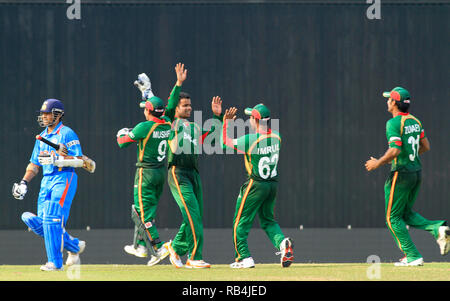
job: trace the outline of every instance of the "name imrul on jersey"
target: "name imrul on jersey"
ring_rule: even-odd
[[[275,152],[279,152],[279,144],[275,144],[275,145],[265,147],[257,149],[257,154],[261,154],[262,155],[271,153]]]

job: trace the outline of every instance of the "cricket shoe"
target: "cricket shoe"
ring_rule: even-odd
[[[405,257],[400,260],[400,261],[395,263],[394,266],[400,267],[409,266],[423,266],[424,260],[423,262],[423,258],[420,258],[410,262],[407,261],[407,257],[405,255]]]
[[[76,253],[75,253],[68,251],[68,256],[66,261],[66,265],[69,266],[77,264],[77,265],[81,264],[81,262],[79,254],[81,254],[85,249],[86,245],[85,241],[79,241],[78,247],[79,245],[79,251]]]
[[[446,226],[442,226],[440,227],[439,228],[439,235],[437,241],[438,244],[440,248],[440,253],[441,255],[445,255],[449,252],[450,248],[450,227]]]
[[[183,267],[183,264],[180,257],[179,256],[174,250],[171,245],[172,241],[170,241],[166,243],[162,246],[164,247],[169,251],[170,255],[169,259],[170,259],[171,264],[177,268],[179,268]]]
[[[293,253],[293,242],[290,238],[286,238],[281,242],[280,247],[280,252],[277,252],[276,255],[281,255],[281,259],[280,260],[282,267],[289,267],[292,263],[294,258]]]
[[[253,259],[252,257],[248,257],[239,261],[233,262],[235,263],[230,264],[230,268],[236,269],[247,268],[255,268],[255,264]]]
[[[203,268],[210,268],[211,266],[210,264],[205,262],[206,261],[200,260],[192,260],[188,259],[186,262],[185,267],[188,268],[200,269]]]
[[[124,248],[125,252],[126,252],[129,254],[134,255],[134,256],[143,258],[147,257],[147,248],[139,244],[137,248],[134,247],[134,245],[126,245]]]
[[[39,270],[48,272],[53,271],[62,271],[64,270],[62,266],[60,267],[62,268],[56,268],[56,267],[53,262],[47,262],[47,263],[39,268],[41,269]]]
[[[156,256],[154,255],[152,255],[150,260],[148,261],[147,265],[150,266],[156,265],[158,263],[170,255],[170,253],[168,249],[162,245],[156,252]]]

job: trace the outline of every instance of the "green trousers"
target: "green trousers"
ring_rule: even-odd
[[[194,260],[202,260],[203,238],[203,197],[202,186],[200,176],[196,170],[171,166],[168,175],[168,181],[171,192],[180,209],[183,220],[178,232],[175,236],[172,242],[172,246],[175,252],[180,256],[187,254],[189,259]]]
[[[419,229],[425,230],[432,234],[436,240],[438,237],[438,228],[447,222],[442,220],[431,221],[423,217],[412,209],[417,197],[421,183],[421,172],[397,172],[392,172],[385,183],[384,189],[385,191],[385,202],[386,224],[396,243],[400,250],[404,253],[407,258],[408,262],[421,258],[421,255],[412,241],[406,225]]]
[[[147,233],[150,239],[154,241],[157,241],[156,248],[160,248],[164,242],[159,240],[159,235],[155,223],[155,219],[159,200],[163,190],[166,176],[166,167],[156,169],[146,168],[138,168],[136,171],[134,185],[134,202],[135,208],[141,218],[142,224],[151,223],[151,227],[147,228]],[[143,240],[138,240],[138,244],[140,245],[147,246]]]
[[[261,227],[264,230],[274,247],[279,250],[279,246],[285,237],[280,227],[274,218],[274,211],[278,182],[258,181],[249,178],[240,189],[240,193],[237,200],[235,213],[233,223],[233,240],[235,248],[235,260],[239,261],[246,258],[251,257],[247,242],[248,235],[253,224],[256,214],[258,214]]]

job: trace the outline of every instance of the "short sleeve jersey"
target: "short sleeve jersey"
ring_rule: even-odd
[[[201,147],[205,142],[206,137],[211,137],[208,142],[213,144],[215,141],[214,137],[216,126],[212,125],[210,129],[204,129],[202,128],[194,122],[190,122],[184,119],[176,118],[172,124],[172,131],[169,140],[168,161],[169,167],[174,166],[181,167],[198,171],[198,156],[201,152]],[[220,133],[220,128],[222,117],[214,115],[213,117]]]
[[[142,122],[138,124],[126,135],[118,137],[117,142],[120,148],[126,147],[134,143],[138,143],[136,167],[153,168],[159,168],[165,166],[165,160],[167,153],[168,145],[168,141],[171,131],[171,123],[174,117],[175,111],[178,101],[179,93],[181,88],[175,85],[171,91],[164,115],[159,118],[153,117],[151,120]]]
[[[386,134],[388,142],[390,148],[396,148],[401,150],[400,154],[393,160],[392,164],[391,171],[417,171],[421,170],[421,162],[419,156],[419,150],[420,140],[426,137],[425,132],[419,119],[408,113],[401,113],[388,121],[386,125]]]
[[[257,133],[244,135],[236,139],[231,139],[226,136],[226,124],[224,124],[221,139],[223,144],[234,149],[239,153],[243,154],[245,166],[249,178],[260,181],[278,181],[278,174],[277,167],[279,159],[281,147],[281,137],[278,132],[270,130],[266,133]]]
[[[132,131],[128,134],[131,139],[138,141],[137,156],[137,162],[136,166],[141,167],[158,168],[165,165],[164,159],[166,158],[167,150],[167,141],[169,137],[171,129],[171,123],[162,116],[164,118],[142,122],[135,126]]]
[[[70,128],[64,125],[60,122],[50,134],[47,127],[42,133],[41,131],[40,136],[56,144],[64,144],[68,151],[68,156],[83,156],[82,151],[79,139],[76,133]],[[39,140],[36,140],[32,154],[30,160],[30,162],[43,168],[43,174],[44,176],[57,174],[59,172],[73,171],[75,169],[72,167],[67,167],[59,168],[53,165],[46,165],[42,166],[38,160],[38,156],[43,153],[44,154],[56,154],[56,150],[52,147]]]

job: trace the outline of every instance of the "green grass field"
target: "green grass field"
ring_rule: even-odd
[[[272,264],[259,264],[253,269],[230,269],[228,265],[213,265],[210,269],[194,270],[184,268],[177,269],[170,265],[158,265],[150,268],[144,265],[82,265],[78,267],[67,268],[63,271],[53,272],[43,272],[39,270],[39,266],[18,265],[14,266],[6,265],[0,266],[0,281],[381,281],[450,281],[450,263],[426,263],[421,267],[394,267],[392,263],[383,263],[379,265],[378,275],[371,264],[294,264],[289,268],[282,268],[278,265]],[[380,277],[370,279],[367,274],[371,275]]]

